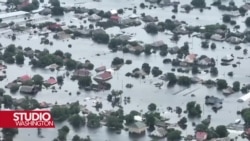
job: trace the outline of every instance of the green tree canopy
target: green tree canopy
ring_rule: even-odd
[[[3,103],[5,107],[1,107],[4,108],[11,108],[13,105],[12,97],[9,95],[4,95],[3,98]]]
[[[156,110],[157,107],[156,104],[152,103],[148,105],[148,110],[152,112]]]
[[[72,141],[80,141],[81,137],[80,139],[80,136],[76,135],[74,135],[72,139]]]
[[[241,111],[241,115],[243,118],[246,124],[246,125],[250,125],[250,108],[246,108]]]
[[[76,114],[72,115],[69,119],[69,123],[75,128],[79,128],[85,125],[86,121],[84,117],[82,117],[78,114]]]
[[[37,74],[33,76],[32,79],[35,85],[42,85],[43,84],[43,80],[44,80],[42,76],[38,74]]]
[[[239,81],[235,81],[233,84],[233,89],[236,93],[237,92],[240,90],[240,82]]]
[[[79,101],[78,101],[71,103],[69,108],[69,112],[71,115],[76,114],[78,114],[80,111],[80,106]]]
[[[24,56],[22,52],[21,52],[17,53],[17,55],[15,57],[15,59],[17,64],[24,64],[24,60],[25,60]]]
[[[249,27],[250,27],[250,17],[247,17],[245,21],[246,26]]]
[[[216,132],[219,136],[221,138],[227,137],[229,133],[227,130],[226,126],[222,125],[218,125],[220,126],[217,126],[215,132],[216,130]]]
[[[89,115],[88,113],[87,120],[87,126],[93,128],[95,128],[100,127],[101,123],[100,125],[100,117],[96,114],[90,113]]]
[[[16,128],[3,128],[2,131],[3,135],[6,136],[13,138],[14,136],[18,134],[18,129]]]
[[[195,131],[200,132],[206,132],[208,128],[206,125],[201,123],[202,124],[197,124],[195,128]]]
[[[5,94],[5,90],[2,88],[0,88],[0,96],[4,96],[2,95]]]
[[[58,139],[61,141],[65,141],[68,134],[70,130],[68,126],[63,126],[62,128],[58,130]]]
[[[56,105],[54,106],[53,106],[51,110],[51,114],[54,120],[60,122],[65,121],[69,116],[69,111],[67,107],[65,106],[66,107],[62,106]]]
[[[167,137],[168,141],[176,141],[181,139],[181,131],[178,130],[174,130],[173,128],[173,130],[167,133]]]
[[[78,83],[79,87],[83,88],[84,87],[90,86],[92,84],[92,80],[91,77],[87,77],[89,76],[85,77],[80,77],[78,81]]]
[[[205,8],[206,7],[206,3],[205,0],[193,0],[191,1],[191,5],[192,5],[196,8]]]
[[[217,89],[219,90],[226,89],[228,86],[227,81],[223,79],[219,79],[218,81],[217,79]]]
[[[23,100],[20,104],[20,107],[26,110],[32,110],[38,108],[40,107],[38,106],[40,106],[38,101],[36,99],[28,98],[30,97],[25,97],[24,102]]]
[[[107,119],[107,124],[106,122],[107,127],[115,129],[122,129],[123,127],[123,121],[122,123],[120,119],[119,121],[119,118],[115,116],[108,116]]]
[[[200,105],[199,104],[195,104],[197,103],[193,101],[192,102],[188,102],[186,106],[189,118],[190,117],[200,117],[202,112],[201,109]]]

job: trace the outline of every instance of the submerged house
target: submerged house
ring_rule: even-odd
[[[20,93],[27,94],[36,94],[38,91],[36,87],[34,86],[21,86],[20,91]]]
[[[229,95],[234,93],[234,91],[232,87],[227,87],[227,88],[222,90],[223,94],[225,95]]]
[[[86,28],[81,29],[75,28],[74,29],[70,29],[74,34],[75,36],[84,37],[91,37],[91,30]]]
[[[218,110],[222,108],[223,104],[223,100],[213,96],[207,96],[205,100],[205,104],[207,105],[211,105],[213,110]]]
[[[214,110],[218,110],[222,108],[223,107],[222,103],[217,103],[213,105],[212,108]]]
[[[155,137],[162,138],[166,136],[167,132],[164,128],[156,128],[152,133],[151,131],[150,136]]]
[[[238,10],[234,11],[227,12],[227,14],[222,15],[224,16],[230,16],[232,18],[239,17],[241,15],[239,11]]]
[[[205,132],[196,132],[195,137],[196,141],[205,141],[207,138],[208,134]]]
[[[119,20],[119,25],[120,23],[121,27],[135,26],[141,25],[141,21],[137,19],[133,19],[129,18],[125,19],[127,18]]]
[[[129,133],[140,134],[145,133],[145,132],[147,128],[146,124],[142,122],[137,122],[133,123],[130,127],[129,125]]]
[[[75,70],[73,73],[73,77],[84,77],[91,76],[91,75],[90,71],[89,71],[85,69],[77,69],[79,70]]]
[[[52,31],[62,31],[62,28],[60,24],[55,23],[50,25],[47,27],[47,28]]]
[[[143,17],[142,20],[142,21],[147,22],[154,22],[158,21],[158,19],[149,15],[147,15]]]
[[[94,22],[100,21],[102,18],[96,14],[94,14],[88,17],[88,19],[89,21]]]
[[[52,64],[48,66],[47,65],[46,69],[55,70],[57,70],[60,66],[56,64]]]
[[[29,75],[24,75],[22,76],[17,78],[18,83],[19,82],[23,82],[28,81],[32,79]]]
[[[161,6],[171,6],[172,5],[171,0],[160,0],[162,1],[158,4]]]
[[[176,46],[177,47],[172,47],[168,49],[168,52],[171,54],[176,54],[180,49],[180,48]]]
[[[160,40],[155,42],[154,42],[149,45],[154,49],[158,49],[167,45],[163,42],[165,41]]]
[[[224,41],[224,39],[222,35],[218,34],[213,34],[210,38],[211,40],[218,41]]]
[[[6,74],[4,74],[1,70],[0,73],[0,81],[6,78],[7,77]]]
[[[208,96],[210,97],[206,97],[205,102],[206,105],[215,105],[217,103],[222,103],[223,101],[223,100],[213,96]]]
[[[140,17],[139,16],[135,14],[133,14],[129,15],[130,20],[131,19],[135,19]]]
[[[56,78],[52,77],[48,78],[50,79],[44,81],[44,84],[47,85],[53,85],[57,83],[57,82]]]
[[[250,98],[250,93],[248,93],[240,97],[237,101],[241,103],[249,100]],[[249,133],[250,133],[250,132],[249,131]]]
[[[197,63],[199,66],[206,67],[213,65],[212,59],[207,57],[206,57],[199,59]]]
[[[230,62],[234,60],[234,56],[232,55],[227,55],[225,56],[220,60],[226,62]]]
[[[110,18],[111,21],[116,22],[118,23],[120,20],[122,18],[117,15],[112,15]]]
[[[101,66],[97,68],[94,70],[98,73],[104,71],[106,71],[106,66]]]
[[[134,53],[139,52],[143,52],[144,51],[144,47],[140,45],[134,45],[136,46],[128,45],[127,47],[129,51],[129,52]]]
[[[226,41],[232,44],[240,44],[242,41],[242,39],[237,37],[232,36],[228,38],[227,37]]]
[[[99,82],[101,82],[109,80],[113,77],[112,76],[111,72],[107,71],[104,72],[95,76],[94,79],[95,80]]]
[[[0,64],[0,70],[4,70],[8,67],[7,66]]]
[[[197,54],[190,54],[185,57],[185,62],[190,63],[190,64],[194,63],[195,59],[196,61]]]

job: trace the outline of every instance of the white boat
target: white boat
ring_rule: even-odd
[[[239,124],[241,121],[241,119],[236,119],[235,122],[235,124]]]

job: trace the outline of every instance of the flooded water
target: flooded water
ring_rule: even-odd
[[[107,46],[94,43],[91,39],[81,39],[65,41],[57,41],[53,40],[53,46],[40,44],[40,37],[34,35],[30,40],[28,34],[19,35],[17,40],[13,42],[9,39],[1,38],[1,43],[4,45],[14,44],[41,50],[47,49],[51,52],[58,50],[71,53],[74,59],[84,62],[87,59],[94,63],[96,67],[103,65],[109,66],[114,57],[122,57],[133,61],[132,65],[124,65],[120,70],[115,72],[113,78],[109,81],[112,85],[112,89],[122,89],[124,92],[123,96],[131,96],[131,103],[124,106],[125,114],[132,110],[142,111],[146,111],[149,103],[156,103],[160,112],[166,111],[166,107],[170,106],[172,107],[181,106],[184,110],[188,101],[196,101],[202,105],[203,110],[202,119],[206,118],[208,115],[212,115],[212,126],[220,125],[222,124],[226,125],[239,118],[236,114],[236,111],[248,106],[247,103],[240,104],[236,101],[242,94],[236,93],[228,97],[223,96],[222,93],[213,88],[209,89],[199,85],[194,85],[188,90],[176,95],[172,94],[184,88],[177,86],[170,88],[164,87],[161,89],[156,88],[152,83],[161,82],[158,78],[154,78],[150,75],[144,80],[136,79],[125,77],[126,72],[130,72],[135,68],[139,67],[146,62],[152,66],[158,66],[165,73],[170,71],[173,66],[161,63],[165,57],[160,57],[157,53],[150,56],[141,55],[137,56],[120,52],[116,53],[111,53]],[[233,61],[242,63],[236,69],[231,66],[220,66],[220,59],[228,54],[234,54],[235,58],[243,55],[243,50],[235,51],[234,46],[227,43],[216,42],[217,48],[213,51],[210,49],[202,49],[200,39],[183,36],[177,44],[170,42],[171,37],[162,33],[152,36],[146,33],[142,26],[126,28],[121,30],[130,33],[136,33],[135,39],[143,41],[147,43],[151,43],[162,39],[170,48],[177,45],[181,46],[186,41],[190,42],[191,52],[201,55],[203,54],[218,59],[219,76],[215,78],[211,78],[209,74],[199,74],[198,77],[206,79],[212,79],[222,78],[227,80],[230,85],[237,80],[244,84],[249,83],[249,79],[246,75],[250,75],[249,69],[250,61],[247,59]],[[99,92],[89,92],[81,91],[81,95],[77,95],[78,87],[77,82],[70,81],[70,78],[65,78],[63,88],[56,93],[52,93],[51,90],[43,90],[34,97],[40,101],[44,101],[52,103],[64,104],[68,102],[74,102],[78,100],[82,104],[87,106],[87,108],[94,111],[92,101],[84,102],[84,98],[97,96],[102,98],[104,106],[102,110],[108,109],[112,109],[109,103],[106,103],[106,98],[109,91]],[[192,10],[189,14],[181,13],[175,14],[171,13],[172,7],[160,8],[150,10],[137,8],[137,13],[146,13],[153,16],[158,16],[159,20],[170,19],[172,15],[176,15],[176,19],[185,21],[191,25],[202,25],[218,23],[222,22],[221,16],[223,13],[219,11],[214,7],[210,10],[206,10],[202,13],[198,10]],[[95,130],[84,128],[74,133],[72,128],[67,140],[71,140],[74,134],[78,133],[82,137],[89,135],[93,141],[147,141],[151,140],[147,135],[137,138],[130,138],[125,130],[120,135],[109,131],[104,127]],[[7,71],[8,78],[1,82],[0,85],[2,87],[13,80],[22,75],[27,74],[31,75],[40,74],[46,79],[52,76],[55,77],[65,72],[62,71],[58,72],[53,72],[46,70],[37,69],[33,70],[28,65],[28,58],[22,67],[14,65],[9,65]],[[95,8],[105,10],[110,10],[116,8],[121,8],[138,6],[143,0],[104,0],[100,3],[87,1],[86,3],[81,5],[90,8]],[[43,129],[42,134],[46,137],[41,139],[37,137],[37,129],[20,129],[18,134],[15,140],[22,141],[29,140],[46,141],[51,140],[57,136],[57,129]],[[223,109],[216,113],[213,112],[210,107],[203,105],[206,95],[212,95],[224,99]],[[245,30],[244,21],[245,17],[240,17],[235,20],[241,27],[241,31]],[[193,127],[189,124],[187,129],[183,131],[183,135],[194,134]],[[122,32],[117,28],[111,28],[106,30],[110,35]],[[69,18],[72,18],[73,13],[69,13],[60,19],[69,24]],[[200,88],[194,92],[195,97],[188,96],[183,96],[183,94],[196,88]],[[67,5],[71,5],[83,1],[77,0],[71,1],[67,0],[60,0]],[[171,122],[175,122],[179,120],[176,114],[170,114]],[[126,89],[125,86],[128,82],[135,86],[131,89]],[[227,73],[231,71],[235,72],[233,77],[228,77]],[[83,24],[83,21],[74,20],[73,24]],[[18,93],[11,96],[18,98],[24,97]],[[248,48],[248,44],[241,44],[242,49]],[[191,0],[182,0],[181,4],[189,3]],[[132,13],[132,11],[126,11],[124,17]],[[244,4],[239,0],[237,0],[237,5]],[[71,97],[65,90],[72,92]],[[68,48],[68,44],[72,44],[72,48]],[[49,36],[52,40],[53,33]],[[171,58],[174,56],[168,55],[167,57]],[[63,125],[57,125],[58,129]],[[181,75],[190,75],[188,74],[178,74]],[[97,57],[96,54],[102,54]],[[198,123],[199,119],[194,121]],[[199,20],[195,19],[199,16]],[[243,57],[248,59],[248,56]],[[230,134],[234,137],[236,135]]]

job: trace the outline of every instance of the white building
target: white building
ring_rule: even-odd
[[[22,11],[18,11],[16,12],[12,12],[8,13],[0,14],[0,19],[14,18],[26,16],[30,15],[29,14],[29,12]]]
[[[240,102],[244,102],[250,99],[250,93],[248,93],[240,97],[237,101]]]

